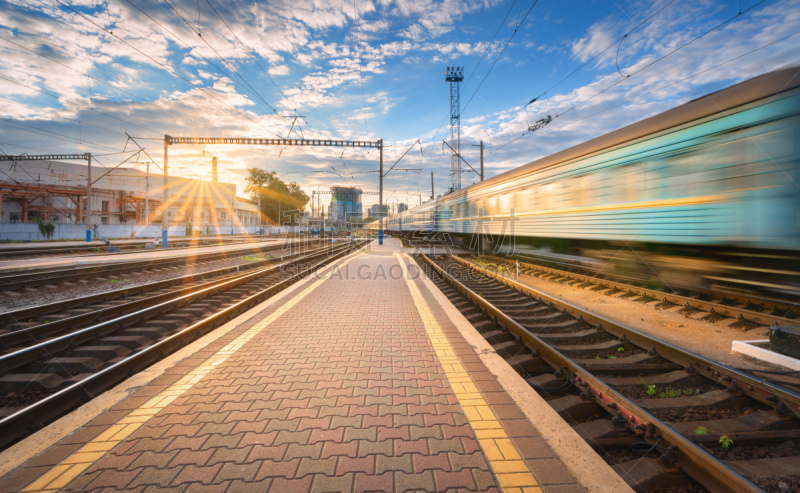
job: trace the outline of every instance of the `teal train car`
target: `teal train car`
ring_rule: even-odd
[[[503,240],[507,252],[512,244],[516,251],[551,252],[605,265],[606,270],[655,273],[662,283],[694,286],[720,282],[743,287],[800,292],[798,262],[800,242],[800,67],[792,67],[760,76],[689,102],[681,106],[452,193],[385,219],[384,228],[391,231],[443,232],[464,244],[476,235]]]

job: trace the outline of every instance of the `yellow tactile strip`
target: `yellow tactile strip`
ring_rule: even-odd
[[[464,368],[419,290],[411,278],[402,255],[397,251],[396,256],[401,266],[406,281],[436,355],[455,394],[497,479],[502,490],[507,493],[542,493],[538,483],[519,453],[475,385],[468,372]]]
[[[157,414],[226,360],[260,332],[266,328],[313,291],[339,269],[351,261],[355,257],[351,257],[344,262],[339,264],[308,287],[279,307],[272,313],[233,340],[179,380],[112,425],[105,431],[49,470],[22,490],[24,492],[46,492],[57,491],[63,488],[107,453],[133,433],[151,418]]]

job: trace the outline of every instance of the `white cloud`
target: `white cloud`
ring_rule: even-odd
[[[271,75],[288,75],[289,73],[289,69],[287,65],[277,65],[272,67],[267,71]]]

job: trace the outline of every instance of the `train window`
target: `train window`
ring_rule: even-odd
[[[592,178],[590,175],[581,177],[577,180],[576,187],[576,206],[582,207],[592,205],[594,199]]]
[[[504,214],[502,215],[508,214],[510,209],[512,206],[512,193],[508,193],[500,196],[498,200],[498,209],[494,214]]]
[[[541,192],[539,195],[539,208],[543,210],[551,210],[557,208],[561,187],[561,183],[551,183],[541,187]]]
[[[638,163],[633,165],[628,165],[618,169],[618,201],[623,202],[627,202],[636,201],[641,199],[643,190],[644,174],[643,166]]]
[[[669,161],[666,159],[659,159],[645,163],[645,175],[644,194],[643,199],[648,200],[655,200],[665,198],[665,191],[669,183]]]
[[[480,199],[481,200],[476,200],[474,204],[474,209],[476,212],[475,216],[476,215],[484,215],[485,213],[484,200]]]
[[[535,198],[536,196],[534,187],[530,187],[520,193],[520,197],[518,200],[523,211],[531,212],[535,211],[536,207]]]
[[[577,180],[573,177],[566,181],[566,182],[559,197],[557,197],[557,208],[569,208],[577,205]]]
[[[498,206],[499,200],[496,195],[490,197],[485,201],[486,215],[495,215],[501,212]]]

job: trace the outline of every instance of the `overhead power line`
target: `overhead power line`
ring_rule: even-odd
[[[212,50],[223,63],[239,77],[250,90],[251,94],[255,95],[259,99],[277,115],[279,116],[276,109],[260,95],[234,67],[211,45],[205,37],[192,26],[190,22],[183,17],[169,2],[168,0],[163,0],[181,20],[201,38],[206,45]],[[226,73],[227,76],[233,80],[235,79]]]
[[[531,6],[525,14],[525,15],[517,26],[501,51],[496,58],[489,70],[483,78],[478,86],[475,90],[470,98],[464,106],[462,112],[466,110],[470,103],[497,63],[507,48],[510,42],[514,37],[518,31],[522,26],[530,13],[535,6],[538,2],[538,0],[534,0]]]
[[[480,64],[488,52],[497,36],[504,25],[513,8],[516,4],[516,0],[512,4],[501,22],[492,38],[486,47],[481,57],[472,70],[464,86],[467,87]],[[450,116],[450,112],[448,111],[437,130],[433,133],[434,141],[438,141],[438,135],[447,120]],[[435,154],[431,152],[431,156],[422,167],[423,171],[429,165]],[[419,188],[419,176],[415,181],[415,187]]]
[[[562,113],[556,115],[553,119],[557,118],[579,107],[629,79],[629,78],[642,72],[684,48],[714,31],[726,25],[732,21],[756,8],[758,6],[766,2],[768,0],[762,0],[753,6],[730,18],[694,38],[644,66],[618,81],[603,89],[593,95],[574,105]]]
[[[596,59],[612,47],[620,44],[622,40],[637,30],[643,25],[668,7],[673,4],[676,0],[672,0],[669,2],[625,34],[611,43],[606,48],[578,67],[542,93],[528,102],[526,106],[529,105],[538,100],[549,92]]]
[[[244,49],[244,50],[253,60],[259,67],[265,75],[270,81],[273,85],[280,93],[282,97],[286,97],[284,93],[271,77],[267,71],[262,67],[254,55],[252,55],[250,50],[239,38],[236,34],[230,27],[221,15],[217,11],[213,5],[211,4],[210,0],[206,0],[206,1],[213,11]]]
[[[9,82],[49,96],[60,100],[67,101],[71,104],[87,109],[93,112],[113,119],[136,127],[146,131],[158,134],[159,132],[128,121],[118,117],[96,110],[91,106],[87,106],[48,92],[13,80],[0,75],[0,79],[5,80]]]
[[[85,15],[59,0],[55,1],[67,8],[93,25],[128,46],[142,55],[155,64],[161,67],[169,73],[177,77],[203,92],[208,97],[233,110],[242,116],[246,119],[267,130],[277,137],[281,137],[273,131],[265,127],[257,121],[246,114],[237,108],[223,101],[210,92],[205,88],[193,82],[166,65],[158,61],[137,47],[128,42],[101,26]],[[153,19],[149,15],[145,14],[147,17]]]
[[[359,73],[361,86],[362,98],[362,115],[366,134],[369,134],[368,129],[366,117],[366,109],[364,89],[363,76],[363,63],[361,55],[360,36],[360,22],[357,11],[356,4],[356,0],[353,0],[354,14],[356,19],[357,25],[357,41],[356,45],[357,49],[357,54],[359,61]]]
[[[135,98],[147,104],[154,106],[159,109],[184,119],[189,122],[210,130],[210,129],[186,116],[174,111],[162,107],[137,95],[108,83],[107,81],[98,79],[86,73],[77,70],[67,65],[52,58],[37,52],[14,41],[6,38],[0,35],[0,38],[24,50],[55,63],[95,81],[108,86],[122,93]]]
[[[777,40],[768,43],[750,51],[698,72],[668,84],[659,87],[648,92],[578,119],[567,122],[557,127],[550,127],[542,133],[547,133],[548,130],[553,131],[596,116],[629,103],[665,89],[703,74],[728,64],[780,42],[800,34],[800,29]],[[499,150],[513,143],[530,134],[532,132],[526,132],[505,143],[498,146],[492,151]]]

